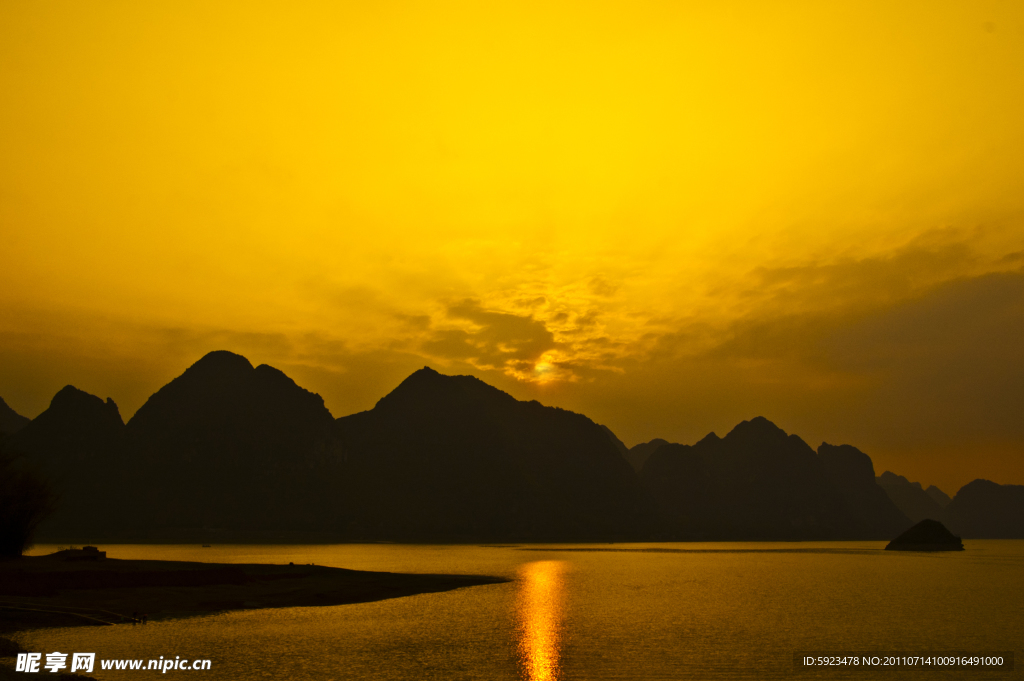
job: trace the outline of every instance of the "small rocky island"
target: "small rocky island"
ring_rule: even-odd
[[[894,539],[886,546],[884,550],[909,551],[961,551],[965,548],[960,538],[952,534],[941,522],[929,518],[921,521]]]

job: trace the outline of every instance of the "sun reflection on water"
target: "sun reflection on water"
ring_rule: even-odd
[[[540,561],[526,564],[520,567],[517,609],[518,654],[523,677],[528,681],[556,681],[561,678],[560,653],[562,637],[563,603],[563,582],[562,577],[565,567],[564,561]]]

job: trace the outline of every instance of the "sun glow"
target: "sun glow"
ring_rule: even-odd
[[[542,385],[553,383],[557,381],[574,381],[579,379],[567,365],[567,358],[557,351],[544,352],[534,364],[532,370],[525,380]],[[523,381],[525,377],[517,377]]]

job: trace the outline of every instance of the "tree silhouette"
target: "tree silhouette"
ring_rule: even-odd
[[[55,508],[56,498],[48,485],[35,475],[15,467],[10,456],[0,454],[0,557],[12,557],[19,556],[32,545],[32,539],[37,527]]]

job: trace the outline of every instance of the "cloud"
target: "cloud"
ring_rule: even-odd
[[[916,430],[928,428],[934,436],[964,441],[986,438],[1024,440],[1024,358],[1021,341],[1024,336],[1024,270],[1010,273],[995,273],[948,282],[920,297],[838,329],[822,339],[822,359],[843,370],[878,375],[882,380],[877,399],[890,406],[892,414],[912,415]],[[920,431],[910,437],[921,438]]]
[[[424,354],[446,360],[460,360],[480,369],[497,369],[523,380],[550,380],[554,373],[565,374],[565,368],[556,356],[565,350],[565,345],[556,341],[555,336],[544,323],[530,315],[524,315],[485,309],[478,300],[466,299],[448,306],[443,324],[459,324],[458,328],[435,328],[419,346]]]

